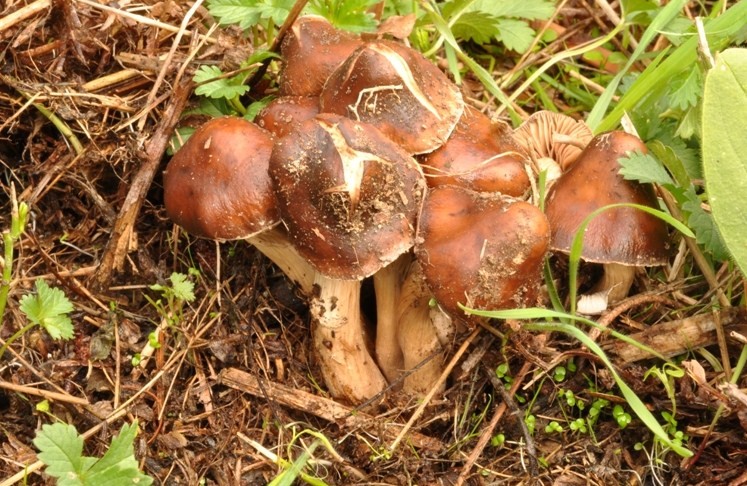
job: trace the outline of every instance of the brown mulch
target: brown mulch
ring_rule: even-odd
[[[0,346],[26,322],[17,305],[39,277],[62,289],[74,303],[75,339],[58,342],[36,329],[14,343],[0,360],[0,481],[24,479],[24,466],[29,465],[27,484],[53,484],[40,470],[32,441],[40,425],[60,419],[87,434],[86,455],[100,456],[123,423],[138,420],[140,431],[134,449],[143,471],[160,484],[266,484],[283,471],[272,457],[294,462],[314,439],[307,430],[327,436],[336,453],[318,447],[306,471],[330,484],[746,484],[746,407],[726,398],[723,392],[707,385],[720,375],[708,365],[705,385],[687,375],[675,383],[678,429],[687,433],[695,458],[686,461],[672,454],[651,458],[651,435],[639,421],[621,431],[607,413],[589,433],[545,434],[545,424],[568,417],[559,391],[569,390],[588,403],[599,398],[622,401],[603,365],[572,339],[506,330],[460,335],[449,355],[458,357],[444,392],[430,400],[404,436],[400,433],[421,402],[391,390],[382,400],[359,408],[332,401],[325,391],[309,344],[308,309],[301,295],[265,258],[245,242],[217,243],[187,236],[169,221],[163,207],[161,179],[175,127],[199,123],[202,119],[182,115],[199,102],[190,79],[197,65],[214,64],[230,72],[254,50],[250,38],[233,28],[218,29],[203,6],[185,21],[191,5],[173,0],[99,3],[91,0],[7,0],[0,8],[0,230],[9,226],[11,185],[32,210],[28,229],[18,244],[10,298],[0,330]],[[611,324],[629,334],[647,325],[694,316],[709,286],[700,278],[665,283],[639,278],[640,299],[610,318]],[[190,268],[200,271],[194,280],[196,297],[161,335],[161,345],[144,366],[134,366],[132,358],[146,347],[149,333],[170,316],[152,304],[162,296],[149,286],[167,283],[172,272],[188,273]],[[655,413],[672,408],[661,382],[644,375],[652,362],[637,361],[621,369],[624,378]],[[608,24],[589,15],[591,1],[571,1],[559,15],[574,16],[579,25]],[[579,366],[564,383],[552,380],[553,367],[571,360]],[[495,105],[469,77],[470,94],[489,113]],[[509,363],[511,391],[493,372],[501,363]],[[536,431],[530,438],[521,419],[528,410],[536,417]],[[516,111],[527,114],[540,108],[526,95]],[[729,405],[712,428],[713,412],[722,404]],[[526,60],[541,65],[551,51]],[[736,279],[725,266],[718,281]],[[51,403],[48,413],[36,408],[46,398]],[[500,433],[506,437],[502,447],[490,441]],[[574,107],[556,92],[558,106]],[[719,356],[719,347],[710,347],[708,357]],[[364,282],[364,295],[371,295],[372,287]]]

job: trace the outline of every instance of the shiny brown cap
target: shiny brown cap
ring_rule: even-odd
[[[423,175],[416,161],[372,126],[332,114],[320,114],[277,142],[273,150],[269,170],[276,192],[281,213],[294,246],[319,272],[331,278],[346,279],[360,279],[370,275],[394,260],[413,245],[415,233],[415,221],[421,206],[425,185]]]
[[[168,215],[173,221],[193,235],[220,240],[244,239],[275,226],[280,220],[267,169],[273,144],[269,134],[252,123],[238,117],[224,117],[211,120],[199,127],[195,132],[170,160],[163,175],[165,207]]]
[[[497,194],[480,193],[454,186],[440,186],[428,191],[419,223],[416,257],[422,266],[428,284],[439,304],[451,316],[469,320],[457,304],[479,309],[493,309],[514,308],[534,303],[537,298],[542,280],[542,266],[549,242],[549,226],[544,214],[533,205]]]
[[[520,197],[531,188],[525,165],[526,161],[523,150],[513,137],[512,130],[504,123],[491,121],[489,117],[467,105],[463,114],[446,143],[431,153],[421,156],[420,160],[429,186],[434,187],[442,185],[457,185],[480,192],[498,192],[506,195]]]
[[[652,186],[624,179],[619,173],[618,159],[625,156],[628,151],[638,150],[646,152],[646,148],[642,141],[634,136],[621,131],[614,131],[595,136],[575,162],[555,183],[548,193],[546,204],[546,212],[552,231],[552,249],[569,253],[575,234],[584,219],[592,212],[604,206],[619,203],[632,203],[657,208],[657,200]],[[599,263],[616,263],[626,265],[660,265],[666,263],[668,255],[668,235],[666,224],[660,219],[634,208],[615,208],[603,212],[594,218],[588,226],[584,236],[582,258],[587,261]]]
[[[319,96],[328,77],[352,52],[362,44],[360,38],[335,28],[323,17],[310,15],[301,17],[296,21],[283,40],[280,53],[284,61],[280,74],[279,91],[281,95],[306,96]]]
[[[320,107],[322,112],[335,113],[355,120],[371,123],[411,154],[427,153],[441,146],[452,132],[464,109],[464,105],[460,91],[436,66],[418,52],[396,42],[381,40],[368,42],[355,51],[328,79],[320,96]]]
[[[260,111],[255,119],[256,124],[272,133],[276,138],[280,138],[294,130],[304,121],[312,118],[319,113],[319,106],[318,97],[296,96],[281,96],[276,98],[269,103]]]
[[[587,143],[591,140],[593,135],[589,127],[583,122],[563,114],[547,111],[539,111],[531,116],[515,130],[515,137],[517,141],[531,157],[536,159],[545,158],[553,159],[559,165],[562,170],[566,170],[577,158]]]

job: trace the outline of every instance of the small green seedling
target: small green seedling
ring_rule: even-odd
[[[163,299],[153,300],[146,295],[146,299],[155,307],[159,314],[171,324],[175,324],[181,321],[183,305],[190,302],[194,301],[195,297],[194,292],[194,283],[190,281],[188,276],[181,273],[175,272],[169,277],[170,285],[165,285],[155,284],[150,286],[150,289],[161,293]],[[192,275],[199,275],[198,270],[189,270]]]
[[[549,434],[554,433],[561,433],[563,432],[563,428],[558,421],[551,421],[545,428],[545,432]]]
[[[38,279],[35,284],[36,295],[28,294],[21,298],[19,308],[30,322],[6,340],[5,345],[0,348],[0,359],[8,346],[35,326],[39,326],[46,330],[51,337],[56,340],[62,339],[67,340],[73,337],[74,331],[72,323],[68,314],[74,310],[73,305],[60,289],[49,287],[44,280]]]
[[[107,452],[100,458],[83,456],[84,439],[72,425],[61,423],[44,425],[32,442],[40,451],[38,457],[47,467],[45,473],[58,479],[57,486],[93,486],[106,485],[110,486],[141,485],[152,485],[153,479],[138,470],[138,463],[135,457],[133,444],[138,428],[136,422],[130,425],[125,424],[118,435],[114,437]]]

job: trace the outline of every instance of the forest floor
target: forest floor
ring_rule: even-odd
[[[494,322],[496,334],[482,328],[457,336],[441,358],[454,366],[442,390],[424,402],[392,389],[361,407],[336,401],[327,394],[311,347],[307,301],[272,263],[245,241],[217,243],[187,235],[170,221],[164,209],[162,179],[176,127],[200,125],[207,117],[185,114],[200,104],[192,78],[197,65],[216,65],[228,73],[251,55],[261,30],[248,35],[235,26],[217,28],[207,9],[179,1],[6,0],[0,8],[0,229],[10,229],[14,200],[29,205],[29,221],[14,247],[12,279],[0,330],[0,347],[29,322],[19,304],[40,279],[63,292],[73,304],[74,338],[58,341],[36,326],[11,343],[0,360],[0,483],[49,484],[32,441],[43,424],[63,421],[86,437],[85,454],[100,458],[124,423],[139,423],[134,450],[140,469],[158,484],[286,484],[294,478],[314,484],[564,484],[747,484],[747,405],[738,398],[745,379],[736,380],[733,393],[723,388],[724,362],[736,363],[742,348],[724,336],[746,323],[738,308],[743,292],[740,274],[730,265],[713,262],[717,289],[690,263],[687,276],[677,271],[693,256],[676,240],[670,263],[661,268],[638,272],[631,296],[599,318],[625,335],[666,323],[672,336],[694,326],[704,349],[681,349],[677,367],[647,356],[623,357],[619,340],[604,334],[600,339],[620,375],[655,417],[695,455],[686,459],[665,448],[636,416],[624,427],[616,414],[632,412],[605,364],[577,340],[562,333],[528,332],[517,322]],[[592,0],[571,0],[554,10],[553,23],[574,35],[538,44],[531,55],[467,45],[497,78],[508,72],[528,73],[571,45],[611,32],[616,25]],[[601,95],[589,72],[608,80],[615,72],[569,57],[580,78],[556,67],[515,100],[512,113],[521,118],[550,105],[581,120],[587,110],[568,90]],[[499,104],[471,72],[461,80],[466,99],[491,116]],[[182,301],[171,292],[175,271],[194,283],[194,301]],[[636,47],[621,33],[608,44],[622,62]],[[265,80],[245,96],[248,101],[273,93],[274,62]],[[139,364],[155,328],[161,328],[160,345]],[[363,313],[372,312],[373,285],[363,282]],[[519,76],[502,86],[508,93],[526,79]],[[580,281],[592,279],[595,269],[582,266]],[[551,262],[560,276],[566,269],[560,258]],[[642,70],[649,57],[633,67]],[[516,126],[520,120],[500,117]]]

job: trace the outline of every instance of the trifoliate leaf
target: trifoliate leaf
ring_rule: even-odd
[[[177,272],[171,273],[170,280],[172,285],[173,293],[176,298],[186,302],[191,302],[195,299],[194,290],[194,283],[190,281],[186,275]]]
[[[212,66],[202,65],[195,73],[192,80],[199,85],[195,90],[196,94],[216,99],[224,99],[229,100],[244,94],[249,90],[249,86],[243,84],[243,76],[238,76],[230,78],[220,78],[223,74],[221,70],[216,66]]]
[[[44,328],[53,339],[69,339],[73,337],[74,330],[68,314],[74,310],[73,306],[62,291],[56,288],[50,288],[44,280],[38,279],[35,284],[36,288],[36,295],[26,295],[21,299],[19,308],[31,322]]]
[[[627,180],[634,180],[643,183],[656,183],[664,185],[674,183],[671,177],[662,164],[654,157],[650,154],[645,154],[639,151],[629,152],[627,157],[623,157],[617,160],[620,166],[619,173]]]
[[[497,39],[504,44],[506,48],[521,53],[525,52],[530,46],[535,36],[535,32],[525,21],[510,19],[499,19],[498,24],[498,34]]]
[[[47,465],[46,473],[61,480],[59,484],[63,484],[62,480],[66,480],[66,484],[72,485],[76,484],[83,485],[81,476],[84,466],[82,454],[84,442],[72,425],[56,423],[43,425],[33,442],[40,451],[37,458]]]

